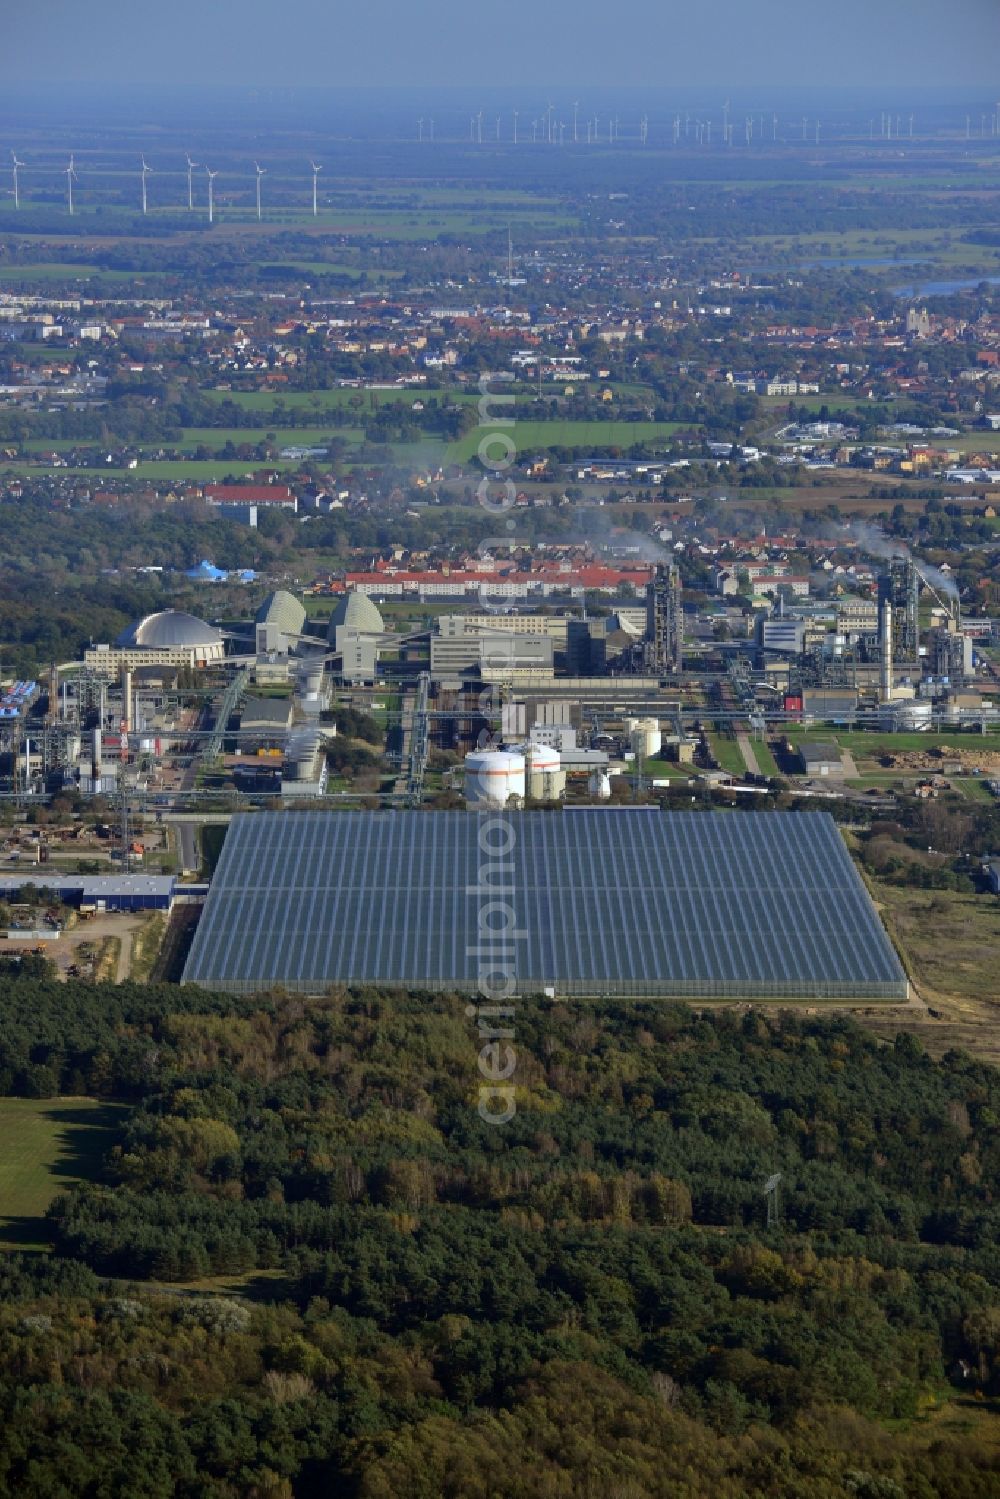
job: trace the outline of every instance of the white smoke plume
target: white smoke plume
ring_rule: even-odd
[[[912,560],[923,580],[933,589],[951,599],[958,599],[958,589],[953,578],[933,565],[919,558],[915,558],[906,544],[896,538],[890,538],[876,528],[864,522],[851,522],[850,530],[866,552],[877,558],[888,561],[901,558]]]

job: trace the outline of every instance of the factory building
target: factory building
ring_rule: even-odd
[[[465,676],[474,675],[485,681],[517,680],[525,672],[552,677],[554,668],[553,639],[547,635],[457,628],[453,624],[448,634],[430,636],[430,672],[432,680],[448,687],[459,688]]]
[[[934,630],[931,640],[931,661],[933,673],[948,680],[951,684],[960,685],[973,674],[973,641],[956,628],[954,621],[950,621],[948,626]]]
[[[84,652],[84,665],[103,675],[115,678],[121,670],[150,666],[202,667],[220,662],[226,657],[222,634],[212,626],[188,613],[171,609],[147,615],[124,631],[113,644],[97,644]]]
[[[795,656],[801,654],[805,647],[806,625],[805,620],[776,615],[771,617],[759,616],[757,623],[757,643],[760,650],[766,653],[775,653],[785,656]]]
[[[607,661],[608,621],[604,619],[595,620],[585,619],[572,619],[567,622],[566,633],[566,668],[570,675],[587,676],[601,675],[606,671]]]
[[[546,635],[551,637],[555,651],[566,650],[568,628],[571,621],[566,615],[548,615],[535,613],[517,614],[497,611],[438,616],[437,631],[441,637],[462,636],[475,631],[490,633],[500,632],[521,635]]]
[[[653,578],[647,586],[646,595],[647,612],[646,621],[646,664],[648,669],[660,674],[678,672],[682,669],[683,625],[680,573],[675,563],[658,565]]]
[[[323,796],[327,788],[329,771],[325,751],[326,737],[318,728],[306,726],[290,733],[285,749],[282,772],[281,795],[285,798],[313,798]]]
[[[126,873],[96,876],[83,876],[49,870],[42,874],[33,870],[28,878],[23,875],[0,875],[0,900],[7,901],[15,900],[18,892],[27,884],[51,894],[52,898],[66,905],[85,910],[116,911],[170,910],[182,888],[189,894],[197,893],[193,887],[177,887],[176,876],[160,876]]]
[[[888,610],[892,662],[912,665],[917,662],[919,647],[919,622],[918,609],[920,585],[919,574],[910,558],[893,558],[878,579],[878,598],[879,626],[884,640]]]
[[[797,756],[801,768],[809,778],[842,778],[844,774],[844,766],[838,746],[832,742],[804,741],[798,745]]]

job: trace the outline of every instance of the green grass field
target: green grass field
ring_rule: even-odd
[[[36,264],[8,265],[0,269],[0,284],[41,281],[93,280],[97,279],[120,282],[163,276],[168,273],[161,270],[137,272],[115,269],[108,269],[82,263],[41,262]]]
[[[709,742],[712,753],[722,770],[742,779],[746,773],[746,766],[739,746],[735,739],[729,739],[717,734],[709,734]]]
[[[699,774],[698,770],[692,765],[669,761],[656,756],[647,759],[642,762],[642,773],[645,778],[659,780],[666,779],[686,782]]]
[[[526,420],[517,422],[507,431],[518,452],[561,446],[602,451],[612,447],[624,450],[637,443],[650,442],[665,442],[680,429],[680,424],[645,421],[573,421],[569,420],[541,421]],[[467,462],[475,456],[486,430],[476,427],[448,447],[447,458],[448,462]],[[498,445],[494,456],[501,456],[503,449]]]
[[[774,777],[780,774],[772,752],[768,744],[762,740],[752,739],[752,745],[758,764],[761,773],[769,777]]]
[[[822,725],[805,725],[790,724],[782,726],[782,734],[794,742],[803,738],[834,741],[856,756],[875,757],[884,753],[929,750],[936,746],[973,752],[978,751],[1000,753],[1000,734],[919,732],[884,733],[827,729]]]
[[[402,278],[404,271],[397,269],[352,265],[331,262],[273,258],[259,264],[259,269],[264,272],[278,271],[301,274],[312,277],[333,276],[357,281],[365,273],[370,281],[387,281]]]
[[[200,394],[206,399],[220,404],[230,402],[242,409],[271,411],[277,405],[291,409],[314,408],[338,409],[346,407],[363,412],[387,405],[436,401],[440,404],[476,404],[481,397],[478,389],[469,390],[452,387],[433,387],[407,386],[388,389],[367,389],[352,387],[341,387],[303,391],[235,391],[204,389]],[[516,404],[524,404],[536,399],[537,387],[512,383],[508,388],[499,388],[495,394],[514,394]],[[622,394],[639,394],[643,388],[636,386],[614,386],[610,387]],[[546,384],[543,388],[543,396],[552,397],[561,393],[563,386]],[[504,408],[496,406],[492,410],[499,414]],[[592,423],[601,427],[605,423]]]
[[[249,476],[255,465],[254,460],[167,460],[158,462],[141,462],[135,470],[112,467],[63,467],[50,471],[63,476],[76,475],[99,478],[125,479],[140,483],[144,480],[158,480],[171,482],[221,480],[229,476]],[[35,468],[27,470],[24,465],[13,462],[0,465],[0,472],[19,474],[49,472]],[[297,465],[294,460],[275,459],[267,465],[276,469],[294,469]]]
[[[113,1143],[127,1112],[124,1107],[88,1098],[68,1098],[37,1100],[1,1098],[0,1109],[0,1249],[42,1248],[49,1242],[43,1215],[54,1197],[77,1181],[97,1178],[103,1158]]]
[[[257,428],[184,428],[181,439],[185,448],[201,445],[220,450],[226,443],[255,445],[272,439],[278,447],[320,446],[338,438],[346,442],[357,443],[363,439],[363,431],[358,428],[325,427],[309,426],[283,429],[275,426]]]

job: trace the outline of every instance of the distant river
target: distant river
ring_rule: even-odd
[[[919,264],[918,257],[905,258],[889,257],[863,257],[859,258],[834,256],[818,258],[797,262],[798,267],[802,269],[825,268],[837,268],[846,269]]]
[[[929,281],[916,285],[901,285],[893,288],[894,293],[899,297],[914,298],[949,295],[962,290],[975,288],[982,282],[992,285],[1000,285],[1000,276],[977,276],[963,279]]]

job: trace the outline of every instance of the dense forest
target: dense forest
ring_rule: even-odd
[[[130,1105],[100,1179],[63,1193],[49,1211],[54,1253],[0,1264],[0,1495],[413,1496],[865,1496],[1000,1495],[992,1400],[1000,1394],[1000,1214],[993,1189],[1000,1160],[1000,1074],[960,1053],[933,1062],[910,1037],[885,1046],[844,1017],[526,1001],[511,1020],[518,1111],[501,1129],[476,1110],[484,1038],[462,1001],[337,992],[311,1002],[282,995],[236,999],[188,989],[54,985],[30,977],[4,982],[0,1020],[0,1093],[36,1098],[83,1093]],[[781,1172],[780,1222],[767,1228],[763,1183]]]

